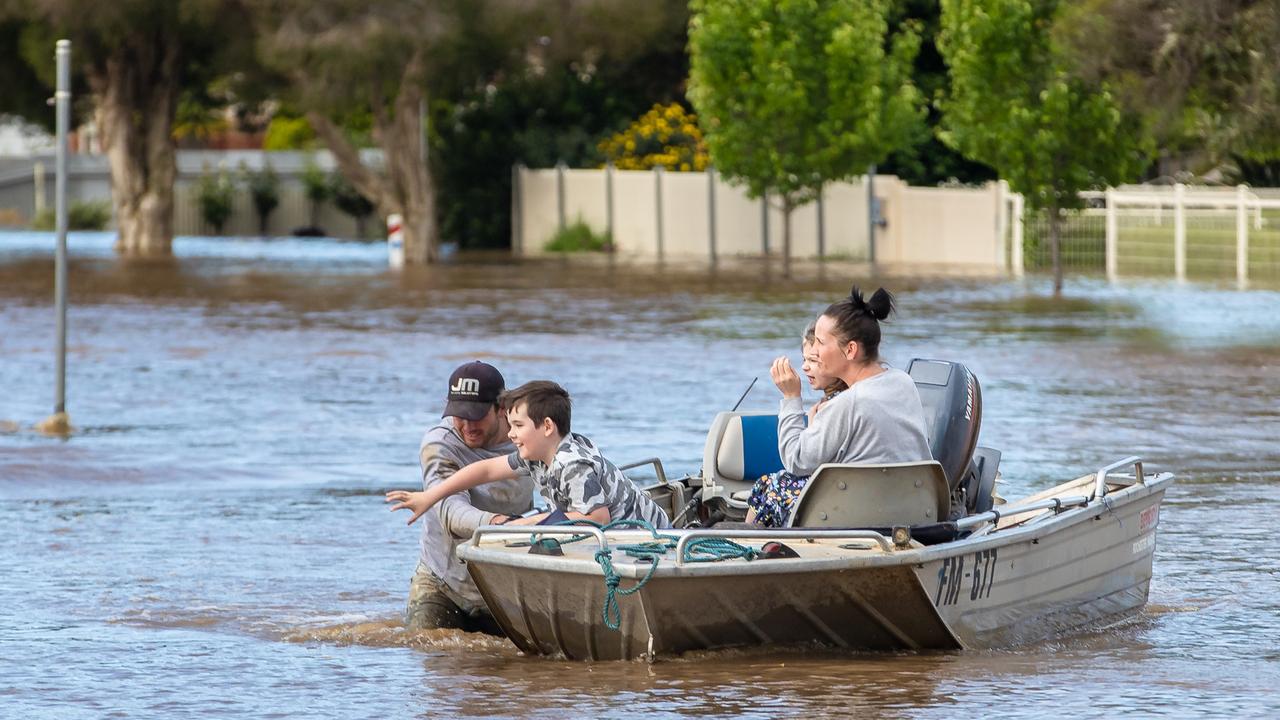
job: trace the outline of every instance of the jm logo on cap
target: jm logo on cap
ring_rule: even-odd
[[[479,420],[488,414],[505,388],[504,378],[496,368],[484,362],[474,361],[458,367],[450,377],[446,406],[443,415],[470,420]]]

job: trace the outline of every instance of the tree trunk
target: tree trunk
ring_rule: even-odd
[[[110,166],[112,195],[118,232],[116,250],[125,255],[149,256],[166,255],[172,252],[176,151],[172,133],[178,93],[180,46],[175,38],[158,34],[154,36],[138,37],[123,45],[100,64],[88,68],[89,83],[100,102],[101,135]]]
[[[422,158],[423,143],[420,104],[423,98],[422,83],[423,63],[420,51],[412,57],[402,76],[396,98],[389,111],[376,95],[371,100],[374,121],[373,134],[383,152],[384,166],[380,174],[364,166],[356,149],[333,122],[319,112],[308,112],[307,118],[336,159],[339,170],[354,188],[373,202],[382,216],[398,213],[402,216],[405,263],[429,263],[436,260],[438,251],[434,207],[434,189],[430,175]]]
[[[1061,219],[1059,209],[1055,202],[1049,208],[1049,218],[1050,224],[1049,228],[1051,251],[1051,257],[1053,277],[1053,293],[1055,298],[1061,297],[1063,286],[1063,276],[1061,260],[1060,234],[1061,226]]]

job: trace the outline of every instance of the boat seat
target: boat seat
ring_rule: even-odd
[[[746,508],[746,498],[755,482],[761,477],[781,470],[783,466],[778,450],[777,415],[759,412],[735,411],[718,413],[713,421],[704,446],[702,502],[719,497],[735,507]]]
[[[947,521],[950,509],[950,489],[941,464],[935,461],[877,465],[823,464],[811,477],[796,500],[787,527],[818,527],[847,528],[927,525]]]

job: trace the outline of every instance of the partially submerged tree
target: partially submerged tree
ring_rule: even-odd
[[[727,180],[744,184],[750,197],[775,197],[784,215],[784,258],[790,256],[791,214],[797,208],[816,199],[825,184],[855,176],[909,142],[922,117],[921,100],[910,79],[911,63],[918,49],[918,35],[908,26],[891,38],[888,34],[889,0],[854,0],[846,2],[819,2],[815,0],[694,0],[690,32],[691,71],[689,96],[701,120],[712,162]]]
[[[1052,36],[1059,9],[1058,0],[942,0],[942,30],[938,44],[951,72],[950,92],[943,101],[943,141],[974,159],[994,167],[1014,191],[1024,194],[1030,207],[1048,212],[1055,296],[1062,294],[1060,247],[1061,210],[1081,207],[1080,190],[1123,182],[1142,170],[1150,154],[1140,122],[1123,112],[1104,79],[1089,82],[1071,73],[1071,66]]]
[[[73,94],[93,94],[99,134],[110,164],[113,201],[118,232],[117,249],[124,254],[166,254],[171,251],[176,167],[173,125],[182,88],[207,82],[215,73],[248,55],[249,27],[242,3],[235,0],[127,0],[95,4],[91,11],[74,0],[0,0],[0,17],[22,24],[20,48],[24,59],[49,90],[54,85],[53,44],[59,37],[72,40],[72,60],[88,87],[73,88]]]
[[[290,90],[319,138],[332,153],[344,178],[384,214],[401,214],[407,262],[431,262],[437,253],[435,190],[424,153],[424,107],[430,96],[449,96],[483,87],[506,71],[532,66],[546,67],[571,55],[589,64],[595,49],[608,45],[611,51],[642,47],[653,21],[647,9],[625,0],[560,0],[552,4],[533,0],[391,0],[374,4],[361,0],[256,0],[264,32],[263,55],[292,81]],[[363,163],[357,144],[344,129],[353,112],[367,112],[372,117],[372,142],[383,151],[381,167]]]

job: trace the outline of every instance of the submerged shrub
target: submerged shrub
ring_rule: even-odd
[[[579,219],[556,232],[543,248],[548,252],[603,252],[612,250],[612,238],[608,232],[596,232],[584,221]]]
[[[215,234],[222,234],[223,227],[232,214],[235,185],[231,178],[224,172],[216,175],[205,174],[200,177],[197,188],[197,199],[202,218],[215,229]]]
[[[84,202],[73,202],[68,209],[68,230],[89,230],[98,231],[106,229],[111,219],[112,213],[109,201],[88,201]],[[51,207],[46,207],[32,219],[31,227],[35,230],[51,231],[55,229],[55,209]]]

